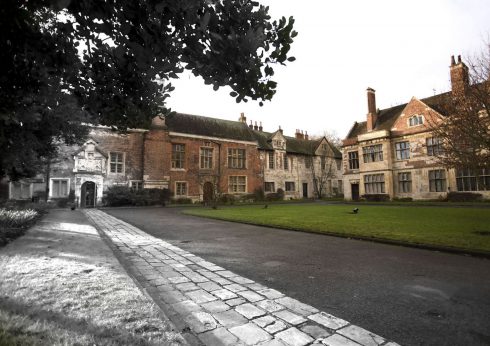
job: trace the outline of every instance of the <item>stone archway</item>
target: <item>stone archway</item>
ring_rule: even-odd
[[[82,184],[81,189],[81,201],[80,206],[83,208],[91,208],[95,207],[97,198],[97,186],[94,182],[90,181],[87,181]]]
[[[210,182],[205,182],[203,186],[203,200],[205,204],[211,203],[214,197],[214,187],[212,183]]]

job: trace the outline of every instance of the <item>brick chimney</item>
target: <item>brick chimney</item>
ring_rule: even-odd
[[[246,124],[246,118],[243,112],[241,113],[240,114],[239,122]]]
[[[260,132],[264,131],[263,130],[262,122],[260,122],[259,129]]]
[[[302,130],[296,129],[295,138],[298,139],[305,139],[305,136]]]
[[[306,130],[305,132],[304,139],[307,140],[309,140],[309,136]]]
[[[283,128],[282,130],[281,126],[279,126],[279,130],[278,130],[282,135],[283,133]]]
[[[458,94],[465,94],[466,90],[469,85],[469,77],[468,68],[462,61],[459,54],[456,63],[454,56],[451,56],[451,62],[450,71],[451,83],[452,91],[453,95]]]
[[[367,120],[367,130],[368,132],[372,131],[375,127],[377,119],[376,103],[375,94],[375,90],[369,87],[367,90],[368,109]]]
[[[253,127],[252,120],[250,120],[250,124],[247,126],[251,129],[253,129]]]
[[[257,124],[257,121],[255,121],[254,126],[253,130],[254,129],[256,131],[258,131],[259,128]]]

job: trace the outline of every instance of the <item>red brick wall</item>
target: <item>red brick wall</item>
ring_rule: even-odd
[[[251,193],[257,188],[263,186],[263,179],[261,173],[261,168],[259,154],[256,144],[245,144],[222,141],[183,137],[175,135],[168,137],[165,143],[163,166],[164,166],[163,175],[170,176],[170,189],[175,193],[175,182],[180,181],[186,181],[188,185],[188,196],[197,197],[202,194],[202,185],[206,182],[219,183],[221,193],[228,193],[228,176],[233,175],[247,176],[247,192]],[[238,148],[246,150],[246,169],[234,169],[228,167],[228,158],[227,156],[229,148]],[[185,158],[184,169],[171,169],[172,149],[172,144],[185,144]],[[200,148],[204,146],[208,146],[213,148],[213,169],[200,169]]]

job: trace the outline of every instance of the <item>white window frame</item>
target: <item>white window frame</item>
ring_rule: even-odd
[[[176,181],[174,184],[175,197],[187,197],[188,195],[188,182],[186,181]],[[177,184],[185,184],[185,194],[178,194],[178,191]]]
[[[213,169],[214,165],[214,149],[213,147],[203,146],[205,147],[200,147],[199,160],[199,165],[200,169]],[[206,156],[203,154],[207,151],[210,151],[210,156]]]
[[[49,191],[49,197],[52,198],[68,198],[70,191],[70,185],[71,183],[70,178],[54,177],[56,178],[50,178]],[[53,190],[54,181],[67,181],[67,194],[64,196],[54,196],[53,194],[54,188]]]
[[[107,166],[108,171],[108,174],[115,175],[124,175],[125,173],[125,168],[126,154],[125,152],[117,151],[111,151],[113,152],[109,152],[108,163],[108,168]],[[116,167],[116,172],[111,172],[111,165],[113,164],[112,159],[112,154],[122,154],[122,172],[117,172],[117,168]],[[114,162],[117,165],[121,163],[117,162],[118,161]]]
[[[228,192],[231,193],[247,193],[248,190],[247,187],[248,180],[246,175],[230,175],[228,178]],[[240,178],[244,178],[245,182],[244,184],[239,184],[237,180],[235,183],[231,181],[235,178],[237,179]],[[244,187],[243,191],[240,191],[239,187],[241,186],[245,186]],[[236,186],[236,189],[233,187]]]
[[[419,114],[418,115],[414,115],[409,117],[407,120],[407,124],[409,127],[413,127],[423,125],[425,121],[424,116]]]
[[[134,189],[136,191],[142,190],[144,185],[142,180],[131,180],[130,179],[129,184],[130,189]],[[137,183],[136,184],[140,183],[141,185],[141,187],[136,186],[136,188],[133,187],[133,184]]]

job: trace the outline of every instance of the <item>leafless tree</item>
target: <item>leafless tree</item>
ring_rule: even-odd
[[[463,88],[444,95],[443,101],[440,105],[440,113],[444,115],[443,119],[436,121],[431,121],[429,125],[435,137],[440,138],[442,150],[436,152],[438,160],[446,167],[460,169],[469,169],[475,172],[480,172],[484,169],[490,169],[490,59],[490,45],[488,45],[489,50],[467,60],[468,64],[469,84]]]
[[[316,195],[316,197],[320,199],[325,197],[330,192],[328,188],[328,184],[335,176],[335,170],[334,168],[335,160],[324,153],[323,155],[317,156],[309,156],[305,158],[306,162],[306,166],[310,168],[310,170],[313,180],[313,184]]]

